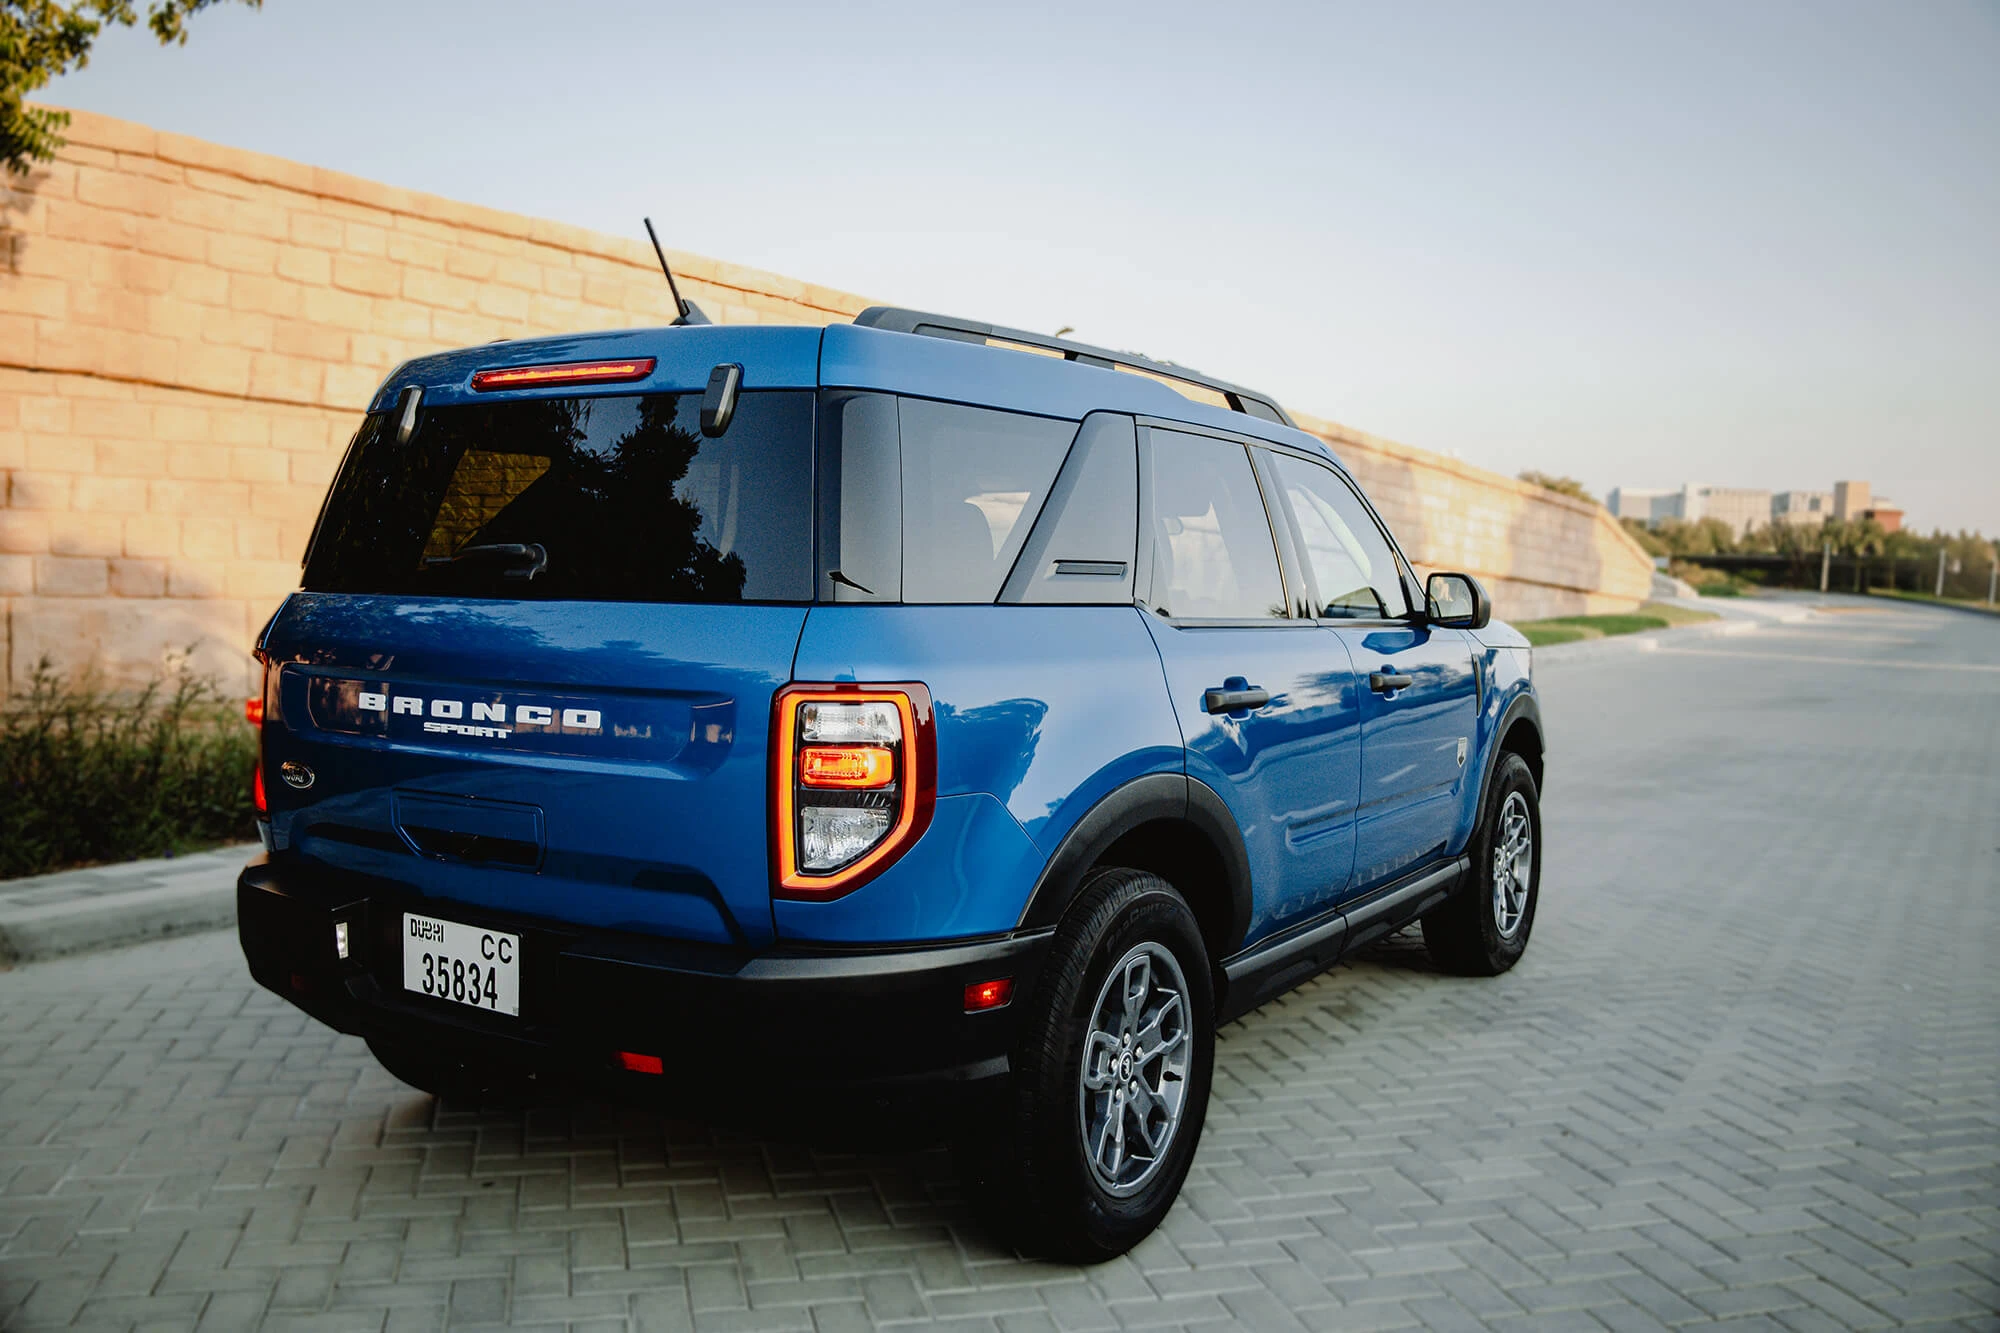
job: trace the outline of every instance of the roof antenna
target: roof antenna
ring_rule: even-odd
[[[669,265],[650,218],[642,219],[672,293],[677,309],[677,318],[671,323],[675,326],[688,325],[706,325],[712,323],[693,302],[681,298]]]

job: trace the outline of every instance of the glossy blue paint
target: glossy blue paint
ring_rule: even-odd
[[[1251,942],[1466,844],[1504,710],[1531,687],[1525,641],[1503,624],[1475,634],[1398,625],[1175,626],[1133,606],[709,606],[483,601],[295,594],[270,625],[264,647],[282,669],[279,706],[266,729],[269,766],[296,758],[316,771],[310,790],[269,785],[275,850],[401,884],[413,893],[499,912],[759,949],[779,941],[855,944],[943,940],[1011,931],[1049,859],[1092,806],[1138,776],[1187,773],[1216,790],[1237,818],[1253,870]],[[1312,435],[1187,400],[1154,380],[998,349],[836,324],[830,328],[675,327],[505,342],[413,360],[387,378],[371,406],[386,410],[405,385],[423,385],[427,405],[535,397],[701,391],[716,363],[741,362],[747,388],[866,388],[1076,420],[1099,410],[1208,426],[1338,460]],[[934,699],[940,795],[927,833],[862,888],[828,903],[771,900],[768,835],[770,697],[789,681],[923,681]],[[646,355],[659,363],[644,382],[472,394],[469,376],[480,368]],[[1201,694],[1234,678],[1272,691],[1269,705],[1237,715],[1208,715]],[[513,857],[474,864],[433,855],[438,823]],[[1378,669],[1414,675],[1412,688],[1385,698],[1367,685]]]
[[[1363,893],[1445,854],[1457,832],[1463,793],[1476,785],[1481,771],[1475,746],[1480,696],[1467,637],[1460,630],[1398,625],[1332,628],[1347,643],[1361,687],[1362,773],[1355,870],[1351,893]],[[1368,687],[1370,673],[1407,675],[1412,686],[1383,693]]]
[[[1244,626],[1178,625],[1153,615],[1143,615],[1164,664],[1169,693],[1186,740],[1188,773],[1217,791],[1237,819],[1249,858],[1255,895],[1246,944],[1328,908],[1346,888],[1353,868],[1361,760],[1359,693],[1342,639],[1306,621],[1276,621]],[[1272,696],[1263,708],[1211,715],[1203,704],[1208,689],[1262,687]]]
[[[744,366],[743,389],[810,388],[816,384],[821,329],[800,327],[711,325],[617,331],[515,340],[452,351],[415,359],[397,368],[383,382],[371,402],[370,411],[386,410],[407,386],[423,386],[426,406],[512,399],[702,391],[715,365],[734,362]],[[477,370],[549,363],[651,356],[658,362],[649,378],[622,383],[474,392],[469,381]]]
[[[892,944],[1001,934],[1013,929],[1047,859],[998,800],[985,792],[939,798],[931,824],[921,839],[884,872],[852,893],[826,903],[781,900],[774,904],[777,937],[784,941]]]
[[[902,606],[849,604],[814,606],[807,618],[794,667],[795,679],[817,682],[921,680],[933,694],[941,797],[988,795],[1037,851],[1036,870],[1089,808],[1117,787],[1147,773],[1182,771],[1181,737],[1163,689],[1159,660],[1135,607]],[[779,930],[787,937],[852,939],[873,902],[902,902],[909,893],[915,851],[867,885],[833,904],[779,904]],[[1010,927],[1017,921],[1033,885],[1032,875],[1024,882],[994,882],[974,914]],[[972,910],[954,901],[955,891],[940,886],[938,910],[957,918]],[[918,848],[940,836],[934,827]]]
[[[275,849],[399,882],[415,893],[505,911],[754,948],[772,939],[767,843],[768,735],[773,690],[785,681],[806,613],[803,607],[662,605],[604,602],[546,603],[296,594],[265,633],[264,649],[281,670],[280,709],[265,727],[268,764],[296,758],[316,771],[309,791],[269,783]],[[547,843],[532,873],[496,861],[472,865],[414,854],[394,814],[398,791],[473,803],[503,801],[539,810]],[[469,818],[456,834],[485,833],[489,826]]]

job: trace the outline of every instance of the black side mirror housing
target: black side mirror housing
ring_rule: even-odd
[[[1470,574],[1452,572],[1432,573],[1426,581],[1426,613],[1430,622],[1442,627],[1476,630],[1484,628],[1491,622],[1492,610],[1490,598],[1481,584]]]
[[[725,363],[713,367],[701,402],[699,423],[702,434],[710,438],[720,437],[725,433],[733,417],[742,380],[743,368],[741,364]]]

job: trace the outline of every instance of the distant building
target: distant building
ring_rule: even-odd
[[[1665,502],[1678,500],[1680,493],[1662,490],[1644,490],[1626,487],[1611,489],[1606,498],[1606,507],[1613,516],[1621,519],[1633,518],[1649,524],[1669,515],[1661,508]]]
[[[1864,511],[1873,507],[1871,483],[1865,481],[1836,481],[1834,489],[1834,517],[1844,521],[1858,519]]]
[[[1899,531],[1903,525],[1904,511],[1885,497],[1873,500],[1869,507],[1860,511],[1860,517],[1865,520],[1872,520],[1882,529],[1885,534]]]
[[[1687,497],[1682,516],[1690,521],[1712,518],[1726,522],[1738,537],[1770,522],[1773,501],[1772,493],[1767,490],[1713,486],[1683,489]]]
[[[1774,494],[1771,501],[1770,522],[1817,527],[1834,514],[1834,497],[1831,492],[1792,490]]]

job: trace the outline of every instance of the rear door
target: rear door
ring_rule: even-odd
[[[1345,645],[1293,613],[1261,488],[1244,444],[1222,437],[1151,427],[1141,432],[1143,526],[1139,552],[1146,579],[1149,628],[1158,647],[1187,750],[1188,774],[1212,787],[1229,806],[1245,839],[1256,895],[1247,943],[1331,904],[1348,882],[1354,851],[1354,820],[1359,778],[1358,696]]]
[[[303,580],[266,635],[265,649],[279,669],[278,714],[267,728],[267,775],[291,760],[304,785],[269,784],[275,850],[396,885],[446,918],[452,904],[753,949],[772,939],[767,843],[767,737],[773,691],[787,679],[813,583],[811,502],[813,395],[809,388],[747,388],[723,437],[701,434],[699,388],[712,355],[680,369],[668,365],[640,390],[497,395],[490,402],[441,392],[401,441],[394,409],[369,416],[332,488]]]
[[[1364,893],[1444,855],[1457,824],[1477,721],[1478,695],[1469,644],[1461,631],[1412,622],[1403,568],[1388,537],[1356,491],[1331,466],[1274,451],[1267,458],[1306,560],[1319,622],[1344,643],[1361,686],[1361,779],[1353,894]]]

